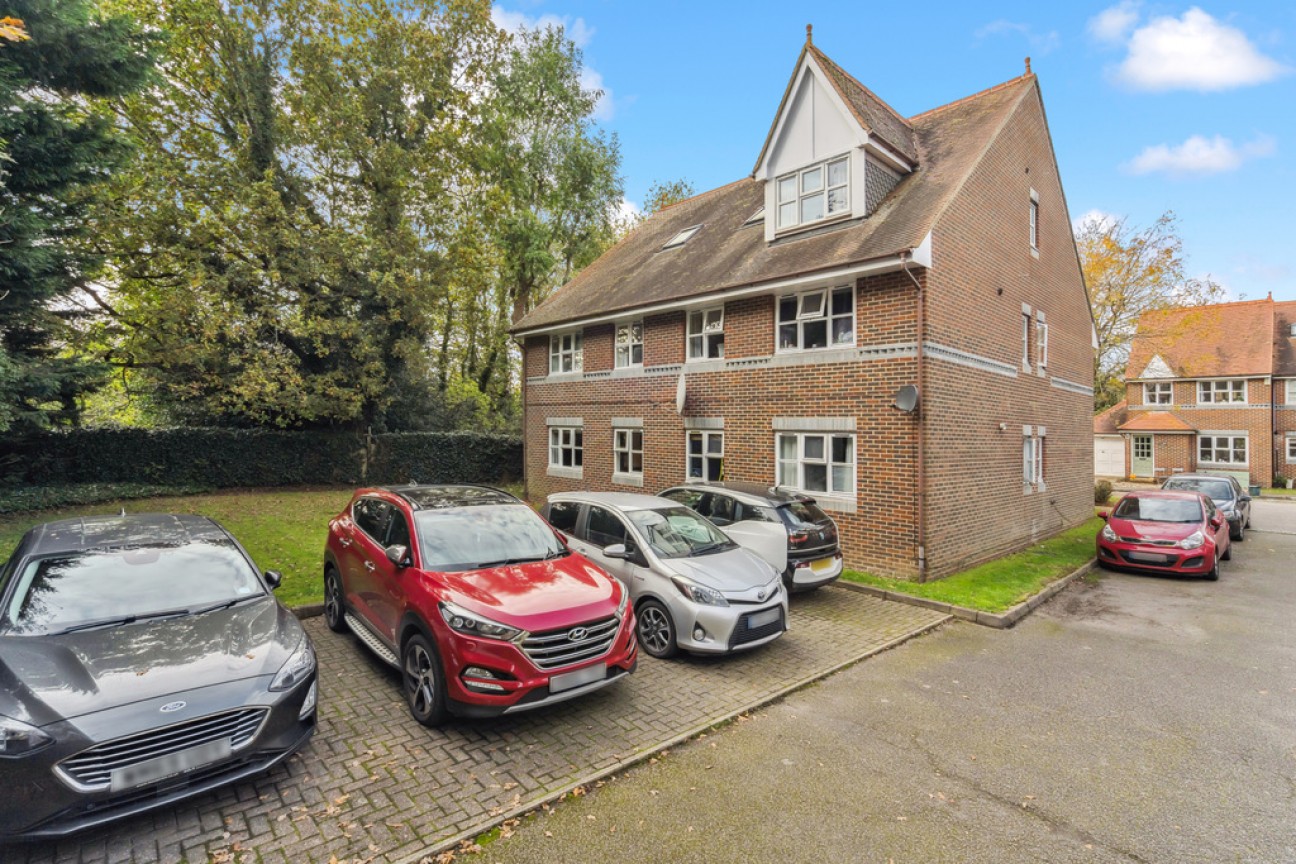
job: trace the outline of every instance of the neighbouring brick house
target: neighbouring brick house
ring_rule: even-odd
[[[1092,515],[1092,322],[1037,80],[1028,68],[1024,76],[905,119],[806,41],[751,176],[659,211],[513,327],[523,347],[526,475],[531,497],[576,488],[654,492],[688,477],[775,483],[811,492],[838,518],[847,565],[883,574],[932,579],[1069,527]],[[895,408],[897,391],[914,384],[921,393],[916,412]]]
[[[1150,312],[1141,316],[1126,371],[1126,408],[1114,417],[1115,427],[1125,442],[1125,475],[1137,479],[1161,479],[1173,473],[1197,470],[1233,474],[1244,484],[1268,485],[1276,475],[1296,479],[1296,302],[1276,302],[1268,299]]]

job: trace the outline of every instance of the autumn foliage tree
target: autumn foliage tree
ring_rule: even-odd
[[[1095,362],[1095,411],[1101,411],[1125,397],[1123,381],[1130,343],[1144,312],[1178,306],[1195,306],[1223,300],[1223,288],[1208,278],[1194,278],[1187,275],[1182,241],[1179,236],[1177,217],[1169,211],[1143,229],[1129,224],[1126,219],[1092,218],[1085,220],[1074,233],[1092,306],[1098,346]]]

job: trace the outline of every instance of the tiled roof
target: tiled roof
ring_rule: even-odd
[[[870,90],[832,61],[815,46],[809,44],[806,49],[826,73],[831,83],[846,103],[861,126],[911,162],[917,162],[919,157],[914,138],[914,130],[908,121]]]
[[[1119,425],[1126,420],[1128,404],[1126,400],[1122,400],[1093,417],[1093,431],[1095,435],[1108,435],[1117,434]]]
[[[513,326],[514,333],[667,302],[699,297],[727,290],[894,256],[920,246],[1015,108],[1036,87],[1034,76],[1023,76],[944,107],[927,112],[911,119],[920,166],[904,178],[870,216],[766,243],[762,224],[743,225],[764,203],[763,184],[749,177],[701,194],[653,214],[567,284]],[[683,245],[666,251],[660,247],[681,230],[700,224],[702,229]]]
[[[1293,334],[1293,328],[1296,324],[1296,301],[1274,302],[1274,320],[1275,326],[1273,375],[1284,377],[1296,377],[1296,338]]]
[[[1175,378],[1187,378],[1271,374],[1274,363],[1274,351],[1271,339],[1274,332],[1274,303],[1269,299],[1161,310],[1145,313],[1140,317],[1137,333],[1131,345],[1126,374],[1127,381],[1140,378],[1151,359],[1159,356],[1169,367]]]
[[[1198,430],[1171,412],[1149,412],[1138,414],[1132,419],[1118,427],[1119,432],[1194,432]]]

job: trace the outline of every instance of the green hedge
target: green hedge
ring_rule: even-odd
[[[41,435],[7,443],[1,468],[9,485],[50,486],[66,484],[131,483],[177,486],[195,485],[214,488],[305,485],[354,485],[417,482],[506,482],[522,477],[521,438],[479,433],[407,433],[367,436],[350,433],[179,428],[175,429],[85,429]]]
[[[0,487],[0,516],[83,505],[97,504],[109,501],[129,500],[174,495],[198,494],[211,491],[212,487],[203,485],[169,486],[129,483],[93,483],[89,484],[67,484],[52,486],[32,486]]]

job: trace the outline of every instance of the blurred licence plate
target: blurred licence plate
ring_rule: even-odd
[[[597,664],[586,668],[551,676],[549,688],[551,693],[559,692],[602,680],[606,677],[606,666],[602,664]]]
[[[767,625],[773,623],[779,619],[780,609],[776,607],[775,608],[752,614],[748,616],[748,629],[756,629]]]
[[[208,743],[146,761],[112,770],[110,777],[110,788],[115,791],[147,784],[227,758],[232,752],[230,738],[222,738]]]
[[[1133,551],[1128,553],[1128,556],[1131,561],[1162,564],[1169,563],[1173,557],[1160,553],[1150,553]]]
[[[831,557],[827,557],[812,561],[810,565],[812,572],[819,573],[825,572],[833,568],[835,564],[835,558]]]

